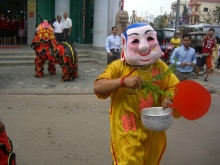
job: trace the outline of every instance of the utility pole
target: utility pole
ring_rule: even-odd
[[[180,0],[177,0],[176,12],[176,16],[175,27],[175,32],[179,31],[178,30],[179,24],[179,20],[180,6]]]

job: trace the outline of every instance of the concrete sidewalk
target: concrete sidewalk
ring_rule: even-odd
[[[106,66],[106,52],[103,50],[94,50],[88,47],[83,48],[81,44],[78,49],[76,45],[76,49],[79,53],[83,51],[89,53],[90,57],[83,61],[79,61],[79,78],[69,82],[61,82],[61,69],[59,65],[56,65],[57,73],[56,75],[49,75],[47,70],[47,66],[45,63],[45,69],[44,71],[45,77],[41,79],[34,77],[34,64],[30,66],[4,66],[0,67],[0,74],[1,78],[0,85],[0,94],[4,95],[15,94],[25,95],[48,94],[46,95],[55,94],[63,94],[67,95],[78,94],[93,94],[93,84],[95,79],[99,74],[103,72]],[[208,82],[204,82],[204,76],[200,76],[198,80],[194,80],[202,85],[210,91],[211,93],[220,92],[220,70],[216,68],[214,74],[210,75]],[[7,53],[19,53],[17,54],[28,53],[26,54],[32,53],[34,58],[34,50],[30,47],[24,46],[19,49],[1,49],[0,56]]]
[[[16,94],[23,95],[36,95],[43,94],[50,95],[54,94],[59,95],[88,94],[93,94],[93,87],[94,81],[98,75],[102,73],[106,66],[102,64],[90,63],[79,63],[79,77],[74,80],[67,82],[61,82],[61,70],[60,66],[56,66],[57,71],[57,75],[50,75],[47,70],[47,65],[45,68],[44,74],[45,74],[44,78],[34,78],[35,72],[34,74],[35,66],[24,66],[4,67],[0,67],[0,75],[1,79],[0,84],[0,95],[12,95]],[[208,82],[204,82],[204,76],[194,81],[198,82],[210,91],[211,93],[220,92],[220,73],[216,71],[213,75],[210,75]]]
[[[102,73],[106,66],[102,64],[90,63],[79,63],[79,77],[74,80],[67,82],[61,82],[61,70],[60,66],[56,66],[57,71],[57,75],[50,75],[47,70],[47,66],[45,66],[44,78],[34,78],[35,72],[34,74],[35,66],[24,66],[4,67],[0,67],[0,75],[1,79],[0,84],[0,95],[43,95],[62,95],[89,94],[93,94],[93,87],[94,81],[98,75]],[[210,75],[208,82],[204,82],[204,76],[194,81],[198,82],[206,88],[212,93],[220,92],[220,72],[216,72],[212,75]]]
[[[0,67],[0,75],[1,79],[0,84],[0,95],[13,95],[17,94],[22,95],[36,95],[43,94],[50,95],[54,94],[57,95],[61,94],[65,95],[80,94],[93,94],[93,86],[95,78],[105,69],[105,65],[96,64],[92,63],[79,63],[79,77],[74,80],[66,82],[62,82],[61,79],[62,74],[61,69],[58,65],[56,67],[57,71],[57,75],[50,75],[47,70],[47,66],[45,66],[44,74],[44,78],[34,78],[35,72],[35,66],[24,66],[4,67]]]

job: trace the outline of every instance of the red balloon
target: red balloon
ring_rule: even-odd
[[[184,80],[186,81],[181,81],[181,82],[177,84],[173,101],[172,108],[174,108],[185,118],[189,120],[194,120],[198,119],[207,113],[210,107],[211,103],[211,96],[207,89],[206,89],[201,85],[198,83],[194,81],[188,80]]]

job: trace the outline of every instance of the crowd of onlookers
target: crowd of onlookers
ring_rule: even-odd
[[[4,14],[1,14],[0,21],[0,43],[1,45],[14,44],[21,43],[21,45],[24,41],[25,31],[25,20],[21,17],[20,16],[17,20],[15,16],[8,17],[10,16],[4,16]],[[18,39],[20,40],[17,40]]]

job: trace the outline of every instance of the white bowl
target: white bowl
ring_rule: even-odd
[[[149,107],[151,108],[146,108],[141,111],[141,118],[143,126],[147,129],[154,131],[163,131],[167,129],[171,126],[173,117],[172,110],[171,108],[164,109],[161,107]]]

